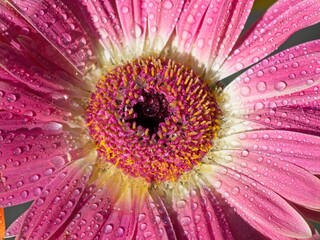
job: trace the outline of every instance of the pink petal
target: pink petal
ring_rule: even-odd
[[[183,9],[184,4],[184,0],[175,1],[169,0],[160,1],[154,0],[150,0],[145,3],[147,14],[148,36],[147,36],[149,43],[148,45],[149,49],[157,52],[162,50],[169,40],[173,31],[175,28],[178,20]]]
[[[223,66],[221,79],[222,78],[251,65],[262,59],[274,51],[294,33],[299,30],[315,24],[319,22],[320,6],[320,2],[316,0],[292,0],[288,1],[282,0],[272,6],[255,26],[248,35],[241,43],[242,43],[233,53]]]
[[[94,43],[96,41],[100,43],[104,49],[104,55],[110,58],[114,61],[119,58],[119,53],[121,53],[120,60],[123,54],[123,47],[126,46],[124,34],[122,30],[115,2],[107,1],[96,1],[92,0],[84,1],[71,1],[63,0],[66,5],[71,9],[73,13],[78,14],[78,18],[82,25],[87,27],[90,32],[90,35],[92,35]]]
[[[95,181],[93,180],[91,185],[88,186],[75,209],[74,212],[65,228],[56,233],[56,237],[64,239],[76,239],[80,238],[91,239],[104,239],[108,237],[111,239],[119,238],[120,239],[132,239],[135,233],[138,220],[138,216],[141,212],[141,206],[146,190],[140,186],[131,186],[131,182],[112,172],[113,170],[108,169],[106,175],[100,175],[101,180]],[[101,169],[97,169],[99,175],[99,171],[101,174]],[[101,187],[96,187],[98,182]]]
[[[9,206],[19,204],[33,199],[39,195],[39,191],[47,184],[51,181],[57,171],[58,171],[71,161],[78,159],[80,155],[77,153],[78,143],[72,143],[72,141],[79,139],[77,135],[60,129],[53,129],[52,127],[45,129],[36,128],[31,130],[21,129],[9,132],[3,131],[0,136],[0,149],[1,155],[0,160],[1,174],[2,180],[0,190],[1,201],[0,206]],[[82,142],[78,140],[79,144],[83,146]]]
[[[233,97],[229,100],[232,102],[230,109],[237,118],[245,119],[251,122],[250,127],[256,129],[270,128],[291,130],[306,133],[317,135],[319,134],[320,115],[319,111],[320,101],[318,97],[320,84],[320,71],[318,58],[320,57],[320,41],[313,41],[294,47],[263,61],[247,71],[228,86],[225,90],[226,93]]]
[[[0,68],[0,109],[9,113],[6,118],[10,121],[15,115],[19,115],[18,119],[26,125],[21,127],[34,127],[33,125],[40,122],[45,123],[52,121],[58,122],[62,123],[68,121],[73,116],[77,116],[76,112],[78,113],[83,110],[78,109],[74,109],[74,111],[66,110],[57,105],[60,103],[56,101],[57,104],[53,104],[53,101],[49,94],[43,94],[35,92],[23,84],[11,81],[11,75],[5,76]],[[9,126],[4,122],[5,123],[0,125],[0,129],[5,129]],[[18,129],[17,125],[14,129]]]
[[[232,208],[225,199],[224,199],[217,193],[212,189],[208,189],[208,190],[215,194],[223,211],[228,222],[233,235],[235,239],[253,239],[266,240],[270,238],[265,237],[268,236],[272,238],[270,239],[276,240],[286,240],[290,239],[282,235],[275,233],[271,233],[268,229],[267,231],[258,225],[253,223],[253,227],[249,224],[241,217],[237,214],[236,208]],[[208,188],[208,186],[203,186],[204,188]]]
[[[296,92],[309,88],[313,85],[319,84],[320,69],[318,60],[320,56],[320,41],[316,40],[317,41],[308,42],[286,50],[259,63],[244,73],[227,87],[226,91],[229,92],[235,93],[242,98],[242,101],[257,100],[279,96]]]
[[[213,63],[217,69],[227,57],[234,45],[241,32],[248,17],[254,1],[238,1],[234,0],[220,1],[216,1],[194,0],[189,4],[187,9],[183,13],[177,25],[177,33],[179,41],[179,49],[183,52],[190,52],[192,48],[193,55],[209,69]]]
[[[216,165],[207,165],[208,169],[210,168],[211,172],[207,174],[207,179],[212,185],[228,202],[232,207],[236,208],[238,214],[254,227],[258,225],[262,226],[271,233],[278,233],[290,237],[304,238],[311,236],[311,231],[308,225],[305,221],[288,203],[275,193],[254,180],[239,172],[231,169]]]
[[[33,63],[30,58],[26,58],[13,49],[4,44],[0,43],[0,78],[14,84],[15,83],[19,82],[27,85],[30,89],[29,91],[35,90],[40,93],[45,93],[45,95],[54,99],[64,98],[67,93],[71,97],[75,96],[79,98],[79,94],[83,96],[88,95],[86,91],[88,88],[88,86],[77,79],[62,71],[53,71],[48,69],[44,69],[41,67]]]
[[[131,51],[134,55],[138,57],[142,55],[144,47],[145,42],[147,22],[146,19],[147,18],[145,9],[142,7],[145,3],[141,0],[127,0],[123,1],[116,1],[117,9],[123,32],[126,40],[125,41],[129,46]]]
[[[147,239],[165,239],[169,238],[171,232],[175,232],[171,228],[172,226],[169,221],[165,223],[162,219],[169,219],[169,216],[166,215],[164,218],[161,218],[168,212],[164,211],[159,211],[160,207],[159,205],[159,210],[150,195],[145,201],[141,209],[141,213],[138,215],[138,219],[137,230],[135,238],[138,240]]]
[[[234,167],[240,172],[259,182],[285,198],[293,202],[308,208],[320,209],[320,180],[308,171],[302,168],[308,168],[308,160],[319,168],[319,161],[316,159],[319,154],[320,138],[314,137],[308,135],[290,132],[290,131],[266,130],[262,131],[252,131],[231,136],[221,140],[227,144],[223,144],[221,159],[224,155],[226,160],[231,156],[233,160],[222,164],[230,168]],[[230,148],[229,142],[238,140],[239,145],[232,150],[224,150]]]
[[[188,239],[196,238],[199,239],[234,239],[232,235],[230,227],[221,208],[220,204],[217,199],[215,195],[208,189],[197,189],[197,188],[190,191],[190,196],[183,199],[179,199],[178,197],[173,194],[173,210],[177,213],[177,217],[184,231],[184,233]]]
[[[29,22],[33,25],[35,29],[45,37],[51,45],[52,44],[73,66],[83,74],[86,66],[88,66],[93,59],[92,55],[93,51],[91,43],[89,38],[79,22],[69,9],[60,0],[56,0],[48,1],[50,0],[39,1],[35,0],[19,1],[11,0],[7,2],[14,8]]]
[[[0,33],[4,41],[12,47],[25,55],[29,56],[29,60],[36,61],[45,68],[47,68],[59,70],[63,69],[72,74],[77,70],[52,46],[46,41],[27,21],[17,14],[17,12],[6,4],[0,3],[0,23],[1,29]]]
[[[72,212],[80,198],[90,177],[92,168],[87,165],[93,160],[89,157],[74,163],[58,174],[43,190],[39,198],[35,200],[28,211],[18,237],[28,239],[47,239],[56,232],[64,223],[72,213]]]

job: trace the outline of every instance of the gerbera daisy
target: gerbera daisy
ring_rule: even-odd
[[[320,100],[319,96],[320,76],[320,40],[307,42],[269,57],[292,33],[320,21],[320,0],[278,0],[252,28],[239,38],[254,1],[222,0],[71,0],[1,0],[0,5],[0,165],[1,181],[0,206],[5,207],[33,201],[29,209],[9,227],[6,234],[21,239],[232,239],[238,240],[273,239],[320,239],[311,222],[319,220],[320,200],[320,181],[316,175],[320,173]],[[230,84],[224,87],[220,81],[238,71],[244,71]]]

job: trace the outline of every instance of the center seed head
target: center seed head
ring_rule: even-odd
[[[203,157],[212,146],[212,141],[217,132],[220,113],[214,95],[207,85],[197,76],[183,65],[166,58],[161,59],[151,57],[137,59],[122,66],[117,67],[105,75],[98,83],[95,91],[92,95],[86,113],[86,119],[90,134],[95,142],[100,158],[113,164],[122,169],[124,173],[133,177],[143,177],[147,182],[174,180],[200,163]]]

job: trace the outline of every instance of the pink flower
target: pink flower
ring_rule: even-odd
[[[1,180],[0,208],[33,201],[31,207],[7,229],[7,236],[16,236],[20,239],[217,239],[253,240],[258,239],[320,239],[311,222],[320,220],[320,167],[320,40],[308,42],[268,57],[275,50],[293,33],[320,21],[320,0],[280,0],[272,6],[251,30],[239,38],[254,1],[222,0],[116,0],[7,0],[0,3],[0,165]],[[226,87],[220,86],[219,81],[242,69],[248,69]]]

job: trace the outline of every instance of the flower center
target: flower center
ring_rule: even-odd
[[[149,130],[149,135],[151,136],[158,131],[159,124],[164,122],[165,118],[169,116],[168,107],[168,103],[163,94],[153,93],[148,93],[142,90],[140,101],[133,106],[133,109],[136,114],[136,118],[125,120],[132,123],[135,122],[137,126],[141,126],[144,128]]]
[[[169,59],[148,57],[136,59],[107,73],[98,83],[95,91],[92,95],[86,113],[86,119],[90,134],[96,145],[100,158],[122,169],[124,173],[133,177],[143,177],[147,182],[175,180],[201,162],[202,158],[212,146],[212,142],[219,127],[219,111],[214,94],[204,82],[189,69],[184,66]]]

